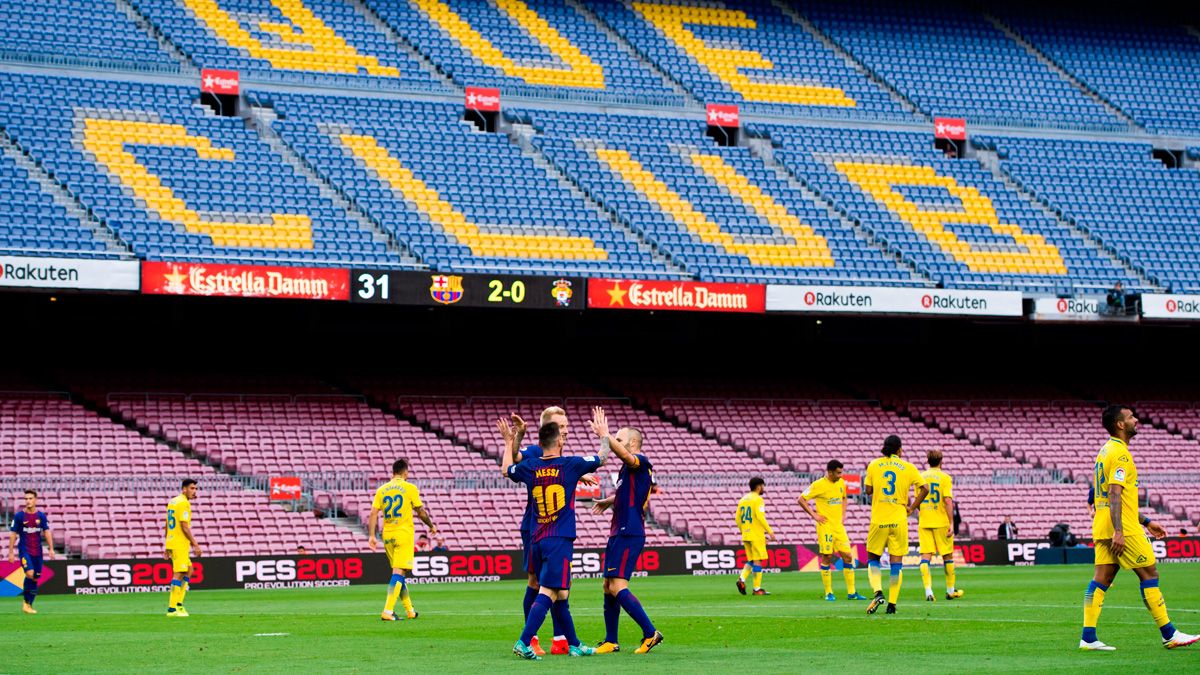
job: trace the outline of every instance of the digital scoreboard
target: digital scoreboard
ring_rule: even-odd
[[[586,302],[586,280],[578,277],[550,276],[428,273],[371,269],[352,269],[350,276],[350,300],[355,303],[388,304],[416,306],[505,307],[544,309],[584,309]]]

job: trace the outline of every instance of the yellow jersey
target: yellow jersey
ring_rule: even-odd
[[[760,540],[765,539],[766,533],[774,534],[765,516],[765,505],[762,496],[755,492],[750,492],[739,500],[735,517],[738,526],[742,536],[743,540]]]
[[[1123,533],[1128,534],[1143,533],[1143,528],[1139,521],[1138,500],[1138,474],[1128,447],[1123,441],[1111,437],[1104,445],[1096,459],[1094,473],[1094,500],[1095,512],[1093,524],[1093,539],[1111,539],[1114,532],[1111,516],[1109,489],[1111,485],[1117,484],[1123,487],[1120,500]]]
[[[423,506],[416,486],[402,479],[395,478],[376,489],[371,508],[380,511],[383,519],[382,535],[385,539],[395,535],[406,535],[410,537],[414,534],[413,509]]]
[[[844,480],[833,482],[826,477],[821,477],[810,485],[803,493],[803,498],[807,500],[814,500],[817,513],[825,517],[827,521],[824,526],[844,526],[844,513],[846,497],[846,484]]]
[[[871,517],[871,525],[890,524],[897,524],[907,521],[907,506],[910,487],[920,487],[925,485],[925,481],[914,465],[898,457],[878,457],[868,465],[864,479],[864,486],[873,486]]]
[[[184,549],[190,547],[190,543],[180,527],[181,523],[191,523],[191,510],[190,503],[186,496],[180,494],[169,501],[167,508],[165,547],[169,549]]]
[[[938,468],[931,468],[920,474],[929,489],[929,493],[919,506],[919,528],[945,528],[951,526],[951,516],[948,512],[944,499],[953,499],[953,481],[951,476]]]

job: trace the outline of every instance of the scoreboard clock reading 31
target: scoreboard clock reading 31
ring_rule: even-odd
[[[470,274],[452,274],[362,269],[353,269],[351,273],[350,301],[358,303],[387,304],[418,306],[506,307],[545,309],[584,309],[587,294],[584,279],[576,277]]]

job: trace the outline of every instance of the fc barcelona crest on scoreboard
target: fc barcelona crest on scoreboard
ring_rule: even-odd
[[[463,276],[445,275],[433,275],[429,291],[433,300],[439,304],[448,305],[458,302],[464,296]]]

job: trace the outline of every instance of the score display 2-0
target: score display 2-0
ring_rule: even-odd
[[[355,303],[388,304],[415,306],[508,307],[543,309],[583,309],[586,302],[586,280],[578,277],[470,274],[454,274],[362,269],[352,269],[350,279],[350,300]]]

